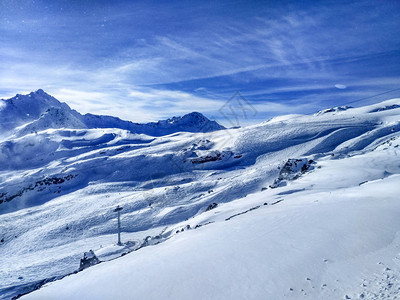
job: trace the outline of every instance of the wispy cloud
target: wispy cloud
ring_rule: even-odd
[[[239,89],[260,112],[254,122],[274,114],[315,111],[326,106],[341,105],[352,99],[398,86],[400,74],[397,37],[400,33],[400,9],[397,3],[388,1],[378,6],[372,1],[357,1],[353,3],[317,3],[300,5],[295,2],[288,4],[254,4],[238,1],[234,7],[228,2],[199,4],[196,8],[175,3],[154,5],[146,2],[133,3],[120,0],[112,4],[100,3],[96,6],[78,2],[67,6],[55,2],[48,5],[29,6],[26,10],[2,4],[0,15],[0,97],[6,98],[15,94],[43,88],[81,112],[108,114],[139,122],[152,120],[197,110],[218,118],[218,109]],[[341,90],[334,86],[347,86]]]

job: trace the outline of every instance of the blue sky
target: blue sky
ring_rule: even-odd
[[[243,125],[259,122],[275,115],[290,113],[312,113],[320,109],[340,105],[358,106],[400,96],[400,1],[167,1],[73,0],[65,1],[1,0],[0,5],[0,99],[42,88],[79,111],[113,115],[139,122],[150,121],[195,111],[199,111],[229,126],[219,110],[238,90],[254,111],[242,121]],[[380,96],[371,97],[387,91],[392,91]]]

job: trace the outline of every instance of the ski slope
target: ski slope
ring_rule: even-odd
[[[45,286],[39,290],[23,297],[27,299],[123,299],[130,298],[163,299],[261,299],[332,299],[365,297],[391,299],[397,294],[399,283],[398,249],[400,173],[399,145],[400,137],[400,99],[393,99],[367,107],[326,110],[310,116],[297,115],[280,117],[250,127],[201,132],[177,132],[167,135],[137,133],[123,128],[49,128],[22,134],[20,129],[0,142],[0,249],[0,298],[5,299],[29,292],[43,284],[76,271],[83,253],[92,249],[103,263]],[[118,205],[122,206],[122,247],[116,246],[116,215],[112,210]]]
[[[101,264],[47,285],[22,299],[397,299],[400,287],[400,234],[400,222],[398,217],[400,206],[398,185],[400,181],[399,166],[393,167],[391,159],[398,157],[392,149],[387,151],[387,160],[381,161],[381,153],[346,158],[337,165],[337,161],[321,161],[321,168],[287,187],[256,193],[229,203],[177,225],[176,228],[211,223],[202,227],[181,232],[161,244],[144,248],[113,261]],[[382,164],[398,173],[361,184],[348,169],[356,169],[362,179],[375,178],[370,174],[365,176],[364,172],[376,173],[376,167]],[[249,211],[228,220],[236,213]],[[365,166],[364,159],[369,159],[369,165]]]

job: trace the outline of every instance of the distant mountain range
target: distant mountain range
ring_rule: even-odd
[[[141,133],[152,136],[159,136],[166,135],[177,132],[209,132],[224,129],[224,127],[216,122],[210,120],[200,113],[194,112],[185,115],[181,117],[175,117],[165,120],[143,124],[122,120],[116,117],[90,114],[83,115],[72,109],[65,103],[59,101],[41,89],[26,95],[19,94],[12,98],[5,100],[0,100],[0,131],[12,131],[18,136],[36,132],[52,128],[68,128],[83,129],[106,128],[115,128],[127,130],[133,133]]]

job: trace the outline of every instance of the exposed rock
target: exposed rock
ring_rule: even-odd
[[[306,158],[302,158],[304,159],[288,159],[288,160],[281,169],[278,178],[274,180],[273,185],[272,183],[269,187],[271,188],[275,188],[288,185],[287,184],[287,180],[288,181],[294,180],[298,178],[304,173],[314,168],[313,167],[312,165],[314,162],[313,160],[309,160]]]
[[[90,252],[86,252],[85,251],[84,256],[80,261],[80,265],[79,270],[80,271],[94,265],[98,264],[100,261],[92,250],[88,251]]]
[[[218,205],[218,204],[214,202],[215,203],[210,204],[207,208],[206,211],[212,210],[213,209],[217,207]]]

